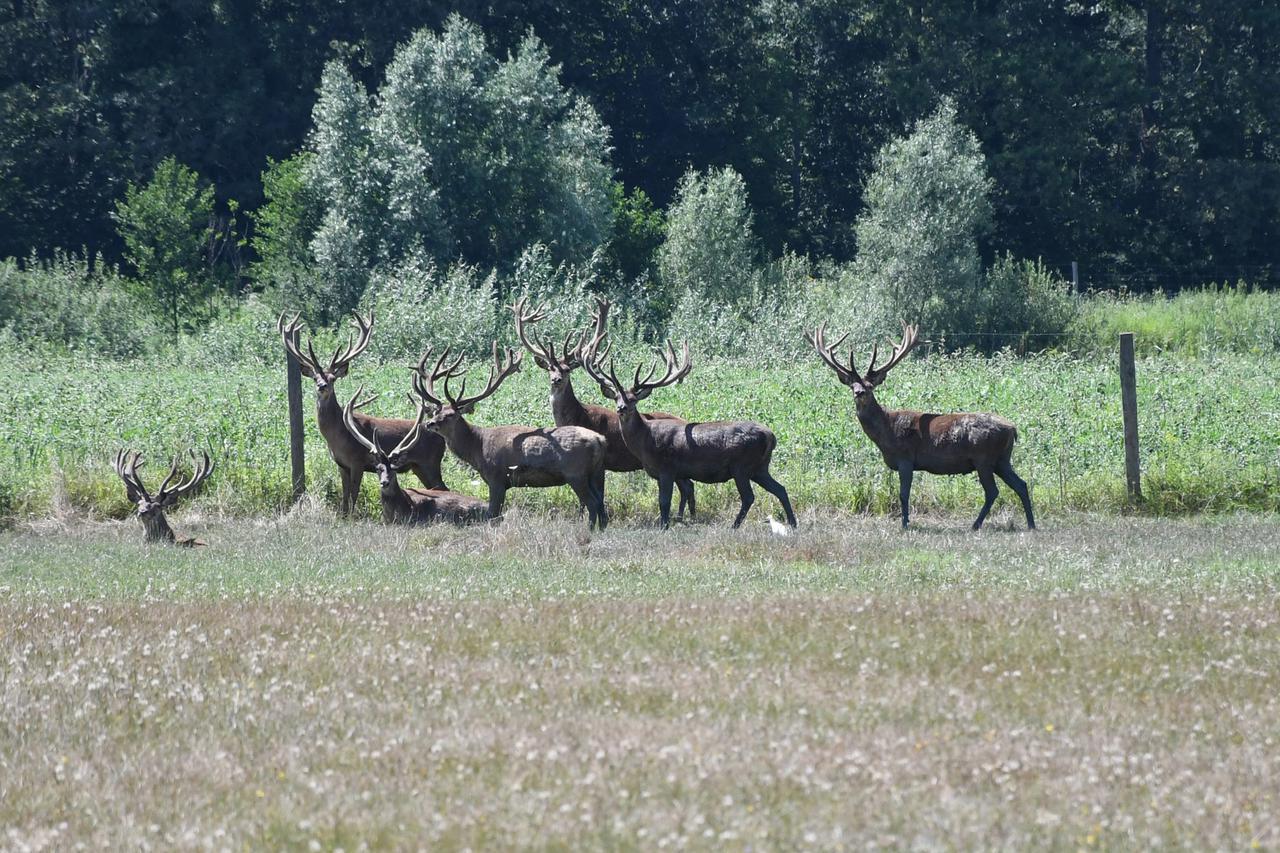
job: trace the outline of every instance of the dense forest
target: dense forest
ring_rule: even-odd
[[[435,3],[424,0],[312,3],[295,0],[118,0],[13,0],[0,9],[0,257],[48,257],[61,248],[114,262],[131,258],[121,201],[170,165],[210,190],[205,252],[218,254],[241,286],[250,286],[263,244],[254,232],[280,226],[281,207],[262,217],[263,199],[306,165],[290,159],[300,150],[321,157],[323,80],[337,67],[376,110],[394,96],[397,51],[419,32],[440,33],[453,13],[473,24],[494,61],[529,58],[595,112],[582,116],[562,97],[554,126],[598,138],[607,160],[574,166],[606,169],[615,183],[606,202],[617,221],[612,262],[630,274],[646,262],[645,221],[671,207],[687,174],[728,167],[743,181],[761,254],[777,257],[785,250],[844,263],[859,254],[857,227],[878,152],[945,104],[977,139],[990,177],[990,228],[979,236],[984,265],[1001,253],[1039,259],[1060,275],[1077,259],[1086,286],[1170,290],[1217,280],[1275,284],[1280,271],[1280,5],[1232,0],[1216,2],[886,2],[882,0],[550,0]],[[484,266],[502,260],[454,228],[440,252]],[[494,196],[460,201],[445,189],[438,194],[446,222],[495,204]],[[509,239],[535,243],[517,222]],[[411,149],[388,168],[408,169]]]

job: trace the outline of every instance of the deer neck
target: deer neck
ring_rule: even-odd
[[[327,438],[341,435],[346,431],[342,421],[342,408],[337,401],[336,393],[331,389],[328,394],[321,394],[317,392],[316,403],[316,411],[317,423],[323,435]]]
[[[618,415],[625,445],[643,463],[653,445],[653,438],[649,428],[649,422],[644,419],[637,408],[633,407]]]
[[[551,404],[554,422],[557,426],[578,425],[585,422],[586,410],[576,396],[570,379],[566,377],[565,381],[559,390],[553,390],[551,394]]]
[[[485,467],[483,447],[483,429],[472,425],[460,415],[444,426],[441,433],[450,451],[477,471],[483,471]]]
[[[866,397],[866,402],[861,405],[855,404],[858,420],[864,431],[872,441],[878,444],[892,441],[892,431],[890,421],[887,414],[872,394],[868,393]]]
[[[147,542],[175,542],[176,536],[162,511],[150,516],[140,516],[145,528],[145,538]]]

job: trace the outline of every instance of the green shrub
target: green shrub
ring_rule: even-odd
[[[760,282],[757,267],[758,249],[753,231],[754,216],[748,203],[745,182],[732,168],[726,167],[703,175],[690,169],[680,181],[674,201],[667,214],[667,235],[658,252],[658,266],[661,283],[674,295],[674,301],[686,305],[740,305],[754,300]]]
[[[1078,313],[1080,300],[1073,295],[1070,284],[1048,270],[1040,260],[1019,260],[1007,253],[998,259],[986,275],[982,296],[982,308],[977,318],[975,345],[987,352],[1009,347],[1020,353],[1056,348]]]
[[[58,251],[49,261],[31,257],[22,269],[13,258],[0,262],[0,329],[4,329],[13,346],[25,348],[50,348],[54,351],[85,353],[112,359],[126,359],[143,355],[156,331],[154,320],[127,288],[125,281],[116,268],[107,264],[99,257],[93,259]]]

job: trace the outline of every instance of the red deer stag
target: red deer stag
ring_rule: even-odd
[[[493,361],[485,389],[477,395],[465,396],[465,377],[456,396],[449,390],[449,381],[462,375],[461,354],[449,365],[447,348],[430,371],[426,366],[432,351],[424,353],[413,380],[416,393],[438,409],[425,423],[425,427],[442,435],[451,452],[478,472],[489,488],[489,516],[496,519],[501,513],[508,488],[569,485],[589,512],[589,524],[603,531],[608,522],[602,494],[596,486],[603,476],[606,442],[602,435],[576,425],[551,428],[516,426],[481,427],[468,423],[462,415],[472,413],[477,403],[494,393],[505,379],[519,370],[522,356],[509,349],[501,358],[496,341],[493,345]],[[435,382],[444,380],[442,392],[436,391]]]
[[[178,539],[165,516],[164,510],[173,506],[181,498],[195,491],[211,473],[214,467],[206,451],[198,459],[194,450],[189,451],[195,467],[190,478],[183,483],[178,469],[179,458],[175,456],[170,470],[153,497],[141,481],[137,470],[145,464],[139,452],[121,449],[114,458],[113,467],[124,483],[128,500],[135,505],[136,514],[144,524],[146,542],[167,542],[183,547],[204,546],[205,542],[192,538]]]
[[[635,408],[656,389],[682,381],[691,369],[688,345],[684,343],[682,363],[678,364],[674,350],[668,342],[665,352],[665,374],[654,382],[655,365],[642,380],[638,366],[629,387],[617,378],[611,361],[607,374],[601,365],[608,352],[598,352],[599,336],[590,345],[583,361],[583,368],[615,401],[626,446],[639,458],[646,473],[658,481],[660,520],[663,528],[668,527],[673,485],[678,478],[708,483],[735,482],[740,495],[741,507],[732,527],[739,527],[755,499],[751,485],[753,481],[779,499],[791,528],[796,526],[796,520],[785,488],[770,476],[769,467],[777,439],[765,425],[749,421],[696,423],[667,420],[645,420]]]
[[[993,476],[998,476],[1019,495],[1025,512],[1028,529],[1036,529],[1027,485],[1014,471],[1010,459],[1017,436],[1016,426],[1001,417],[983,413],[934,414],[908,410],[885,411],[874,397],[873,390],[883,382],[889,372],[918,344],[917,327],[903,323],[903,336],[886,364],[877,367],[878,346],[873,346],[869,369],[860,376],[855,367],[852,349],[846,366],[836,356],[834,351],[845,340],[847,334],[831,345],[825,344],[825,323],[807,337],[817,352],[854,395],[857,417],[865,433],[877,445],[887,466],[899,473],[902,526],[908,526],[909,498],[914,470],[942,475],[964,474],[976,471],[985,492],[985,501],[972,529],[980,529],[999,492]]]
[[[437,521],[445,521],[460,524],[486,518],[486,503],[479,499],[444,490],[403,488],[398,483],[397,473],[404,469],[416,443],[428,434],[422,428],[425,412],[425,405],[419,401],[417,416],[413,427],[393,449],[386,451],[378,444],[376,426],[371,439],[363,433],[354,410],[356,398],[363,392],[363,386],[343,409],[344,425],[354,439],[365,447],[376,459],[375,467],[380,487],[380,499],[385,523],[416,524]]]
[[[347,374],[351,362],[365,350],[370,342],[374,320],[372,312],[366,320],[353,312],[356,336],[349,338],[346,347],[337,349],[325,367],[317,357],[310,339],[307,344],[307,355],[303,354],[299,346],[301,324],[297,316],[286,322],[284,313],[278,318],[277,326],[287,350],[298,362],[302,373],[314,380],[316,388],[316,420],[331,457],[339,467],[342,484],[342,515],[353,513],[357,505],[364,472],[375,472],[376,458],[346,430],[343,421],[343,410],[335,396],[334,383]],[[428,488],[446,490],[440,468],[445,448],[444,442],[436,435],[426,435],[414,447],[403,464]],[[376,432],[380,447],[388,451],[399,444],[413,428],[413,420],[382,418],[356,413],[355,419],[364,434]],[[355,406],[367,405],[368,400]]]
[[[613,408],[580,402],[575,394],[571,379],[571,372],[582,364],[582,355],[588,341],[588,332],[583,332],[573,344],[573,334],[567,335],[557,356],[554,342],[544,341],[529,327],[546,319],[545,305],[533,311],[526,311],[526,298],[521,298],[512,307],[517,335],[538,366],[548,372],[551,389],[551,407],[556,426],[581,426],[603,435],[608,443],[604,469],[609,471],[626,472],[641,470],[641,461],[626,447],[618,414]],[[687,505],[690,519],[695,516],[696,508],[692,481],[683,478],[676,481],[680,496],[677,518],[683,518]],[[596,297],[597,309],[593,316],[594,336],[598,339],[604,337],[610,301]],[[664,412],[644,412],[641,416],[647,420],[664,419],[684,423],[683,418]],[[597,488],[604,494],[603,476]]]

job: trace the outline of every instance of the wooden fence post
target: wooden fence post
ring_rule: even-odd
[[[297,360],[286,349],[288,410],[292,475],[292,498],[295,503],[305,491],[304,443],[304,432],[302,406],[301,373]]]
[[[1120,372],[1124,435],[1126,483],[1129,500],[1133,503],[1142,499],[1140,476],[1139,447],[1137,413],[1135,356],[1134,349],[1134,333],[1125,331],[1119,337]]]
[[[1072,292],[1074,294],[1079,294],[1078,261],[1071,261],[1071,268]]]

